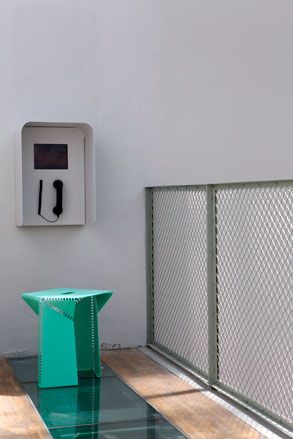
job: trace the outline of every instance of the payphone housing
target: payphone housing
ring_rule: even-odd
[[[16,185],[16,225],[21,226],[29,225],[34,226],[80,225],[93,223],[95,219],[94,192],[94,145],[93,132],[89,124],[41,123],[35,123],[31,122],[23,126],[16,142],[15,157]]]

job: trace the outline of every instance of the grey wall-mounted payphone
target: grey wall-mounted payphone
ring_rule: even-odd
[[[61,123],[57,124],[51,123],[42,125],[30,122],[23,127],[16,143],[15,157],[16,169],[16,219],[17,225],[81,225],[94,222],[94,149],[92,129],[86,124],[69,124]]]

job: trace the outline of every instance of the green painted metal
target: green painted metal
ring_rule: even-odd
[[[146,191],[154,190],[182,189],[201,189],[209,187],[216,187],[217,189],[228,188],[251,187],[271,187],[275,186],[277,187],[281,187],[289,185],[292,185],[293,180],[269,180],[265,181],[251,181],[243,182],[243,181],[227,183],[218,183],[214,182],[209,184],[179,185],[171,185],[153,186],[145,187]]]
[[[38,366],[38,384],[39,388],[74,386],[78,384],[78,372],[93,372],[97,377],[101,376],[98,328],[98,313],[112,296],[112,291],[99,290],[66,289],[62,288],[21,294],[24,300],[38,316],[39,324],[39,336],[38,345],[39,349]]]
[[[216,219],[215,211],[216,207],[215,198],[215,188],[212,186],[208,186],[207,191],[207,245],[208,249],[207,254],[208,300],[208,333],[209,369],[208,380],[210,385],[212,385],[216,382],[218,375],[218,357],[217,348],[218,344],[217,327],[217,301],[216,278],[216,230],[215,217]]]
[[[195,372],[200,378],[205,376],[194,364],[189,364],[177,354],[160,345],[154,341],[154,312],[153,308],[154,294],[152,279],[153,273],[153,243],[152,200],[153,193],[157,190],[182,189],[201,189],[206,188],[208,200],[207,214],[208,244],[208,311],[209,343],[207,347],[209,351],[209,370],[207,378],[211,388],[220,391],[233,398],[240,404],[257,414],[267,421],[280,432],[281,429],[292,431],[292,425],[287,422],[283,417],[272,412],[255,401],[236,391],[232,388],[221,383],[219,379],[218,350],[218,317],[217,278],[217,252],[216,195],[218,189],[260,188],[292,186],[293,180],[284,180],[272,181],[252,182],[239,182],[203,185],[171,185],[146,187],[146,203],[147,225],[146,229],[147,265],[148,299],[148,328],[152,329],[148,333],[148,346],[178,364],[189,372],[191,370]]]
[[[147,342],[152,343],[154,339],[154,297],[153,278],[154,274],[153,269],[153,197],[152,190],[146,189],[145,195],[146,197],[146,269],[147,291]]]

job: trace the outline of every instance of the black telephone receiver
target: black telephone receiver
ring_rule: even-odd
[[[53,184],[53,185],[56,190],[56,205],[53,209],[53,213],[59,218],[63,211],[62,202],[63,204],[63,182],[60,180],[55,180]]]
[[[38,215],[40,216],[48,222],[52,223],[56,222],[59,218],[63,211],[63,206],[62,208],[63,200],[63,182],[60,180],[54,180],[53,185],[56,190],[56,205],[53,209],[53,213],[58,217],[54,220],[50,220],[46,218],[41,214],[42,206],[42,198],[43,184],[43,180],[40,180],[39,184],[39,188],[38,209]]]

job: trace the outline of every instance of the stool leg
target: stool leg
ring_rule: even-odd
[[[95,374],[97,377],[101,377],[100,351],[99,335],[98,326],[98,312],[99,310],[96,297],[92,297],[91,300],[91,312],[92,316],[91,320],[92,332],[92,346],[93,366],[93,370]]]
[[[77,363],[78,371],[83,372],[94,372],[96,376],[100,376],[100,359],[99,346],[97,314],[98,312],[95,299],[93,296],[82,300],[76,305],[75,320],[76,347],[77,351]]]
[[[58,305],[51,302],[40,302],[39,321],[39,373],[38,388],[73,386],[78,384],[76,357],[75,335],[74,320],[67,315],[61,310],[57,308]]]

